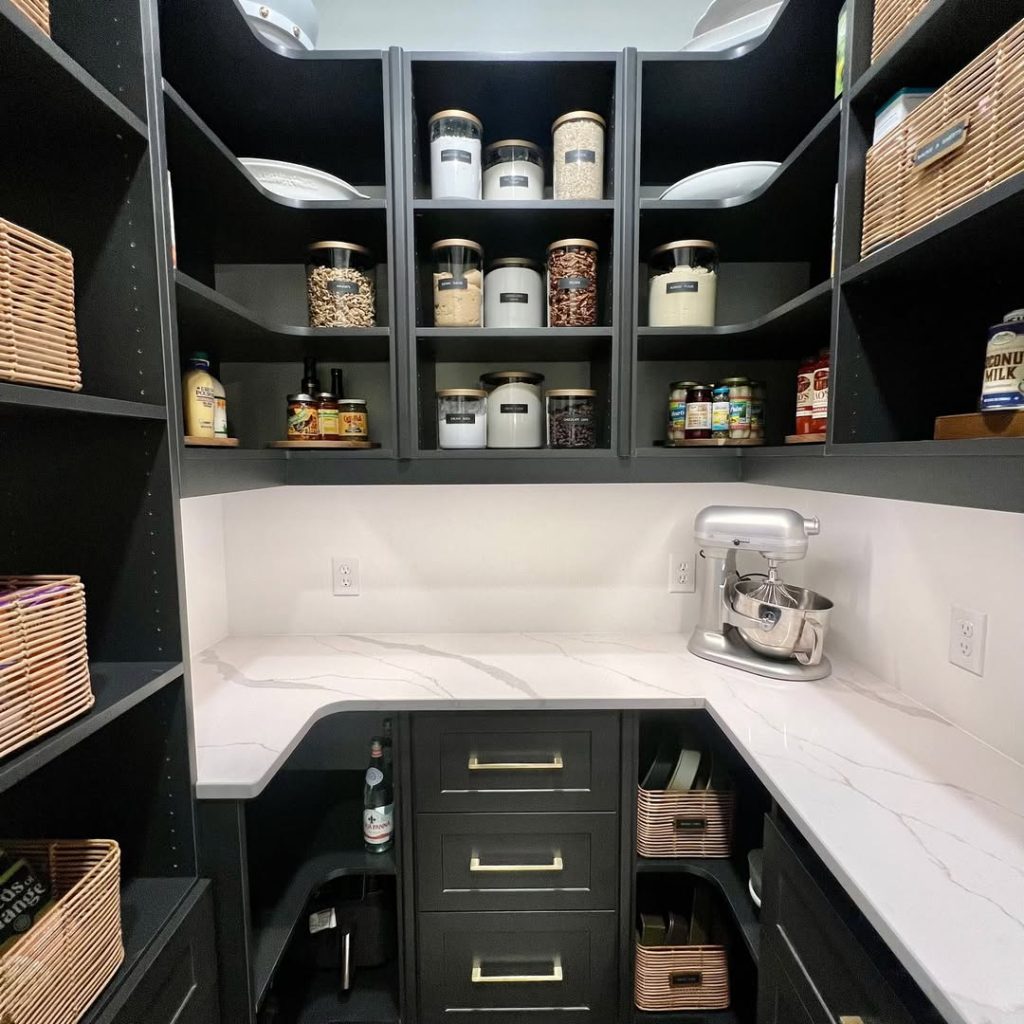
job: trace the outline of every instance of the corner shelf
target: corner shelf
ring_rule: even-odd
[[[416,329],[419,354],[429,356],[438,362],[493,362],[506,360],[532,362],[583,362],[602,355],[607,357],[614,334],[613,327],[579,328],[461,328],[457,329],[421,327]]]
[[[7,409],[24,415],[36,412],[57,413],[75,415],[94,415],[153,420],[166,420],[167,412],[164,405],[115,399],[83,393],[4,382],[0,382],[0,413]]]
[[[290,998],[286,999],[287,1019],[294,1024],[390,1024],[398,1024],[401,1017],[395,994],[398,990],[398,970],[396,962],[379,967],[358,969],[354,987],[344,998],[339,995],[336,980],[333,974],[321,971],[313,973],[303,983],[299,983]]]

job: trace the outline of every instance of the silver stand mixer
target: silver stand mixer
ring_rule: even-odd
[[[830,675],[831,666],[822,649],[833,602],[816,593],[786,584],[779,578],[779,563],[805,558],[809,538],[821,532],[818,518],[806,518],[793,510],[735,506],[711,506],[701,510],[695,521],[695,536],[705,560],[700,617],[689,643],[689,651],[702,658],[771,678],[786,680],[816,680]],[[737,569],[737,552],[746,550],[758,552],[768,563],[768,573],[741,576]]]

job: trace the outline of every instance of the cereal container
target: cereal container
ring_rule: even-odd
[[[553,196],[555,200],[595,200],[604,198],[604,174],[605,120],[598,114],[588,111],[573,111],[559,117],[552,125],[553,147]]]

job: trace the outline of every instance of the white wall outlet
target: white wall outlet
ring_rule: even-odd
[[[985,646],[987,626],[987,614],[979,611],[953,606],[951,616],[949,655],[950,662],[979,676],[983,676]]]
[[[696,584],[696,556],[692,554],[682,554],[669,554],[669,570],[668,593],[694,593]]]
[[[333,592],[334,596],[360,596],[360,571],[358,559],[344,556],[337,556],[332,559],[332,570]]]

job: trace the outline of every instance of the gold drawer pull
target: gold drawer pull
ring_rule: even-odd
[[[560,872],[564,870],[564,864],[562,856],[555,855],[549,864],[483,865],[477,855],[470,858],[470,872],[512,873],[529,872]]]
[[[475,961],[473,965],[471,979],[472,983],[496,983],[507,984],[530,983],[559,983],[563,981],[563,973],[560,958],[556,957],[552,964],[552,973],[545,975],[484,975],[482,963]]]
[[[564,768],[563,758],[559,755],[553,755],[551,762],[480,762],[478,755],[470,755],[467,766],[469,771],[526,771],[549,770],[560,770]]]

